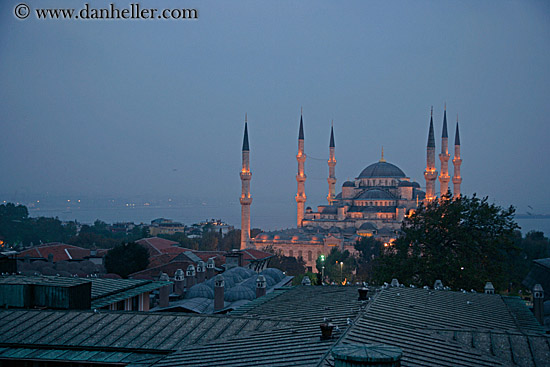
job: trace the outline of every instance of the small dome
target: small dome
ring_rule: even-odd
[[[386,162],[379,162],[372,164],[365,168],[360,174],[358,178],[375,178],[384,177],[401,178],[406,177],[404,173],[401,169],[394,165],[390,163]]]
[[[280,282],[285,276],[281,270],[274,268],[268,268],[259,273],[265,276],[269,284],[269,280],[268,277],[272,278],[275,282],[276,283]]]
[[[225,296],[224,297],[225,301],[232,302],[240,300],[252,300],[256,298],[256,294],[252,289],[247,287],[243,285],[238,285],[225,292]]]
[[[377,229],[373,224],[369,222],[365,222],[360,226],[359,230],[375,230]]]
[[[346,181],[343,183],[343,187],[353,187],[356,185],[351,181]]]
[[[376,188],[372,188],[374,189],[369,189],[360,194],[361,195],[355,199],[360,200],[379,200],[383,199],[388,200],[395,200],[395,197],[389,192],[385,190]]]
[[[214,292],[211,287],[203,283],[195,285],[194,286],[190,288],[185,297],[186,299],[191,298],[201,297],[204,298],[214,299]]]

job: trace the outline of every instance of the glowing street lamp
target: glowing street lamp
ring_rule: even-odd
[[[321,253],[320,258],[322,265],[322,276],[321,283],[323,286],[324,282],[324,271],[325,265],[324,267],[325,256],[326,255],[322,254]]]

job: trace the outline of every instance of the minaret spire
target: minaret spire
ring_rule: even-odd
[[[453,189],[453,197],[455,198],[460,197],[461,193],[461,188],[460,188],[462,180],[460,172],[460,169],[462,161],[460,153],[460,140],[458,118],[458,113],[457,115],[457,119],[455,137],[455,146],[453,162],[454,168],[454,174],[452,179],[454,191]]]
[[[335,198],[335,186],[336,182],[335,171],[336,162],[335,155],[335,145],[334,141],[333,122],[331,124],[331,130],[329,146],[329,158],[328,162],[329,170],[329,176],[327,180],[329,189],[327,199],[330,206]]]
[[[440,185],[440,193],[441,197],[447,193],[449,189],[449,185],[450,177],[448,173],[448,162],[450,158],[450,155],[448,151],[448,135],[447,128],[446,107],[446,103],[445,106],[443,123],[441,153],[439,155],[441,163],[441,173],[439,177]]]
[[[304,142],[303,119],[303,110],[301,109],[300,125],[299,129],[298,146],[298,153],[296,157],[298,164],[298,172],[296,177],[297,183],[297,192],[296,196],[297,208],[297,226],[301,228],[305,213],[305,204],[306,200],[305,189],[305,183],[306,179],[305,170],[304,166],[305,166],[306,155],[304,151]]]
[[[435,197],[435,181],[438,175],[438,173],[435,168],[435,143],[433,123],[433,107],[432,105],[428,139],[427,148],[427,166],[424,174],[426,182],[426,201],[432,201]]]
[[[381,163],[387,162],[386,161],[384,157],[384,149],[382,145],[381,150],[381,157],[379,161]]]
[[[251,175],[249,161],[249,148],[247,124],[247,117],[245,113],[245,127],[243,140],[242,157],[242,168],[240,172],[240,176],[242,185],[242,193],[240,198],[241,208],[241,238],[240,249],[245,249],[250,247],[250,207],[252,200],[250,192],[250,185]]]

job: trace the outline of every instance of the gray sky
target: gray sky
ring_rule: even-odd
[[[267,215],[270,203],[283,204],[292,224],[295,214],[297,132],[301,105],[304,110],[306,154],[317,159],[306,160],[308,206],[326,203],[328,146],[330,122],[334,118],[338,188],[346,178],[355,178],[363,168],[379,159],[382,144],[386,158],[423,186],[430,105],[434,106],[436,137],[441,135],[443,107],[446,101],[451,142],[454,138],[454,121],[459,113],[462,145],[462,193],[486,195],[501,205],[515,204],[522,213],[531,205],[536,212],[549,213],[550,151],[550,2],[544,1],[201,1],[136,0],[142,7],[199,9],[199,20],[100,21],[16,19],[12,11],[20,0],[3,0],[0,4],[0,165],[3,176],[0,191],[5,200],[15,193],[102,196],[132,195],[153,196],[177,195],[210,202],[237,202],[240,192],[239,174],[244,114],[248,113],[251,155],[253,215]],[[26,0],[29,7],[84,7],[85,0]],[[110,2],[89,0],[92,7],[106,6]],[[127,7],[130,1],[116,1],[118,8]]]

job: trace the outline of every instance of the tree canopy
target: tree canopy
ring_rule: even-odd
[[[353,274],[356,264],[356,260],[354,256],[352,256],[348,250],[342,252],[336,247],[334,247],[322,262],[322,257],[317,258],[316,263],[316,268],[319,273],[323,273],[323,264],[324,266],[324,282],[334,282],[339,284],[351,282],[355,279]]]
[[[132,242],[133,243],[126,243],[118,245],[108,251],[105,257],[105,267],[107,272],[117,274],[124,278],[127,278],[129,274],[145,269],[149,263],[149,256],[146,248],[136,243]]]
[[[283,254],[281,250],[276,250],[271,246],[267,246],[261,250],[272,253],[276,256],[270,258],[269,263],[269,267],[279,269],[284,272],[288,275],[293,276],[298,276],[304,274],[306,271],[305,261],[300,257],[298,258],[286,256]]]
[[[456,289],[483,289],[485,282],[491,281],[498,290],[507,286],[506,261],[519,250],[514,246],[514,232],[518,227],[513,218],[515,210],[511,205],[507,210],[490,203],[487,198],[461,196],[453,199],[449,194],[439,200],[435,200],[425,205],[420,205],[414,214],[404,220],[401,230],[402,234],[381,256],[375,271],[375,279],[379,282],[388,281],[395,277],[402,283],[420,286],[431,285],[439,278],[444,284]]]

